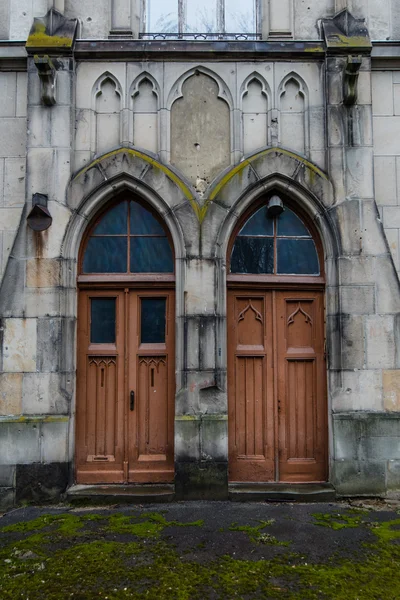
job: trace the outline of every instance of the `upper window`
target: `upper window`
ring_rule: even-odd
[[[258,38],[257,0],[209,0],[145,0],[145,13],[143,33],[141,37],[150,38],[186,38],[203,39],[225,37],[236,39],[254,39]]]
[[[320,275],[320,269],[318,256],[315,244],[310,233],[304,224],[294,212],[286,208],[282,214],[273,218],[268,217],[267,207],[263,206],[247,220],[237,236],[232,251],[230,267],[231,273],[240,274],[270,274],[293,275]]]
[[[165,229],[152,213],[136,201],[122,201],[105,213],[94,226],[88,239],[84,253],[82,265],[82,274],[94,273],[173,273],[174,269],[172,250]]]

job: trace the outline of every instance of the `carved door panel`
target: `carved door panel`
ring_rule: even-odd
[[[300,482],[325,481],[327,477],[327,417],[326,394],[326,375],[324,353],[324,312],[322,292],[277,292],[277,346],[279,422],[279,466],[280,480]]]
[[[234,291],[228,292],[228,377],[229,423],[229,475],[231,481],[263,482],[272,481],[302,482],[327,480],[327,467],[326,387],[325,381],[323,292]]]
[[[173,477],[174,359],[174,294],[168,291],[143,293],[127,290],[123,291],[105,291],[81,292],[79,299],[76,468],[77,483],[112,483],[170,481]]]
[[[274,479],[274,417],[273,394],[272,349],[272,294],[258,293],[244,293],[229,292],[228,317],[228,359],[229,363],[228,376],[229,412],[228,416],[229,430],[229,467],[231,481],[270,481]]]

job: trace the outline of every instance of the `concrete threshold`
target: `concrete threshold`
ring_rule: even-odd
[[[127,485],[119,484],[100,484],[98,485],[74,485],[69,488],[66,493],[66,500],[71,503],[76,504],[122,504],[133,503],[137,504],[152,503],[164,503],[173,501],[175,494],[175,488],[173,484],[148,484],[144,485],[134,484]]]
[[[334,487],[328,483],[293,483],[289,484],[283,483],[231,483],[229,486],[229,497],[231,501],[241,502],[252,501],[263,501],[280,502],[284,501],[291,502],[333,502],[336,498],[336,493]]]

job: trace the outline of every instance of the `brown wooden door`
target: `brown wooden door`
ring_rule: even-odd
[[[78,483],[166,482],[173,480],[174,366],[174,293],[170,291],[142,291],[124,289],[120,291],[81,291],[79,298],[77,423],[76,448],[76,479]]]
[[[229,469],[231,481],[265,482],[270,481],[302,482],[325,481],[327,477],[327,413],[325,380],[323,291],[286,291],[230,290],[228,294],[228,384],[229,406]]]

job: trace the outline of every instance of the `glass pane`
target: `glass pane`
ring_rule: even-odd
[[[131,264],[130,269],[132,273],[173,273],[174,269],[172,251],[167,238],[147,237],[131,237]]]
[[[217,32],[217,17],[216,10],[217,0],[189,0],[187,3],[187,21],[185,31],[189,33],[213,33]]]
[[[166,298],[147,298],[141,300],[141,343],[165,343],[166,313]]]
[[[165,236],[165,231],[161,225],[149,211],[136,202],[131,202],[130,213],[130,225],[131,229],[130,233],[133,235],[161,235]]]
[[[270,238],[238,237],[234,246],[231,259],[231,273],[237,273],[272,274],[274,266],[274,239]]]
[[[127,234],[127,202],[122,202],[107,212],[93,231],[93,235],[97,235],[104,234],[108,235],[123,234]]]
[[[300,275],[304,274],[315,275],[319,275],[319,262],[314,242],[310,239],[277,239],[277,265],[279,274],[296,274]]]
[[[91,298],[91,316],[90,339],[91,343],[115,343],[116,337],[116,298]]]
[[[286,208],[282,214],[277,218],[277,236],[302,236],[311,237],[309,232],[300,219],[296,214],[289,209]]]
[[[83,273],[127,273],[127,237],[92,237],[89,240],[85,253],[83,263]]]
[[[246,3],[241,0],[225,0],[225,29],[226,33],[249,33],[254,34],[257,32],[256,21],[256,13],[255,0],[246,0]]]
[[[267,216],[267,207],[262,207],[249,219],[241,230],[239,234],[240,236],[245,235],[249,235],[256,236],[254,235],[266,236],[273,235],[273,220]]]
[[[178,33],[178,0],[147,0],[147,31],[153,33]]]

